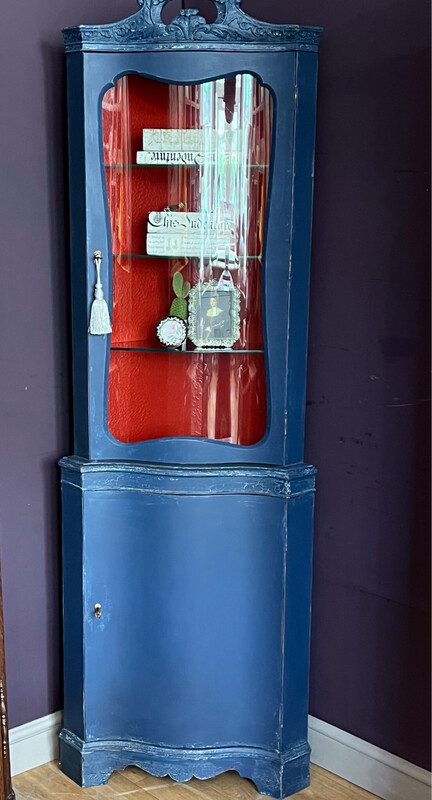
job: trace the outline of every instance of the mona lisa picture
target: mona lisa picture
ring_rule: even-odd
[[[240,291],[234,287],[227,289],[218,288],[216,281],[208,283],[198,283],[191,290],[189,296],[188,338],[199,348],[229,348],[238,340],[240,331]]]

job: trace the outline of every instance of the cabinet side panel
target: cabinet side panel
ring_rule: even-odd
[[[288,412],[288,425],[285,458],[284,464],[294,463],[303,461],[304,443],[304,430],[306,391],[306,362],[308,323],[312,212],[315,140],[317,65],[317,53],[300,52],[296,54],[297,60],[295,93],[296,99],[293,162],[292,235],[289,323],[288,384],[287,408]]]
[[[62,489],[63,536],[63,613],[64,635],[64,727],[81,738],[84,734],[83,703],[83,568],[82,491],[77,487],[63,482]]]
[[[67,56],[68,115],[69,157],[70,215],[71,259],[72,328],[73,344],[73,401],[75,453],[85,457],[89,455],[88,439],[89,435],[88,414],[88,331],[87,308],[87,271],[89,267],[87,252],[87,203],[85,183],[84,95],[83,54],[75,53]]]
[[[282,749],[286,751],[294,742],[306,740],[307,734],[310,631],[312,556],[314,493],[308,492],[288,500],[287,506],[286,596],[284,635],[283,723]]]

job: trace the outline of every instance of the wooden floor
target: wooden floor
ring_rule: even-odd
[[[203,781],[194,778],[186,783],[179,784],[168,778],[156,778],[135,767],[127,767],[124,771],[114,773],[106,786],[82,789],[60,772],[58,762],[54,761],[16,776],[12,781],[17,800],[96,800],[120,798],[131,800],[145,800],[152,798],[156,800],[203,800],[255,800],[261,797],[250,780],[240,778],[236,772],[228,772],[211,779]],[[290,797],[294,800],[380,800],[375,796],[318,767],[311,765],[311,786]]]

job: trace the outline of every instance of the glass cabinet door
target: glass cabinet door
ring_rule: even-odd
[[[253,445],[262,439],[267,425],[267,411],[263,316],[263,251],[273,115],[271,94],[252,75],[242,74],[195,85],[173,85],[135,75],[126,75],[104,94],[102,102],[103,148],[112,247],[113,293],[112,328],[108,386],[108,429],[120,442],[136,442],[163,437],[194,436],[241,445]]]

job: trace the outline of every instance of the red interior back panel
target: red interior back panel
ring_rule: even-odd
[[[187,198],[187,211],[201,210],[197,167],[136,166],[136,152],[142,148],[142,128],[174,128],[169,85],[132,75],[122,78],[104,97],[102,110],[104,158],[113,252],[113,304],[108,396],[108,427],[113,436],[120,441],[131,442],[170,436],[193,436],[217,439],[243,445],[255,444],[264,435],[266,424],[266,391],[261,290],[262,280],[261,257],[268,170],[267,165],[251,166],[248,187],[249,219],[253,221],[246,234],[247,265],[235,275],[235,284],[240,290],[240,336],[230,352],[197,352],[189,340],[186,352],[165,350],[156,337],[156,324],[167,315],[173,298],[172,277],[177,270],[193,285],[199,281],[199,260],[192,258],[151,258],[146,253],[147,215]],[[189,127],[196,124],[190,114],[181,118],[181,108],[176,117],[176,126]],[[259,111],[254,117],[255,141],[259,141],[261,123]],[[251,161],[264,158],[262,149],[251,154]],[[264,146],[267,162],[269,145]]]

